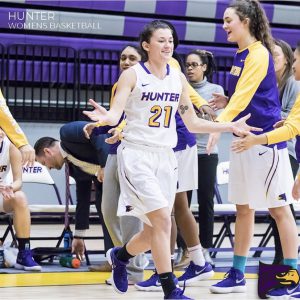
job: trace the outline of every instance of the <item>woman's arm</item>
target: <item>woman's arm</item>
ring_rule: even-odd
[[[19,191],[21,189],[22,185],[22,157],[20,151],[12,144],[11,144],[9,149],[10,155],[10,162],[12,171],[13,179],[13,183],[11,184],[13,192]]]
[[[178,109],[179,113],[188,129],[190,132],[199,133],[225,132],[232,132],[238,135],[244,135],[251,130],[256,131],[254,130],[261,130],[254,127],[248,126],[245,122],[251,115],[245,116],[247,117],[242,118],[236,122],[222,123],[217,123],[198,118],[192,106],[188,93],[188,84],[185,76],[181,73],[181,79],[183,88],[182,93],[180,100]]]
[[[247,135],[245,138],[237,140],[232,143],[232,150],[238,153],[248,149],[255,145],[264,144],[274,144],[288,140],[295,137],[300,134],[300,94],[299,94],[293,107],[288,117],[284,122],[282,127],[273,130],[264,134],[258,135]]]
[[[118,81],[118,87],[110,110],[108,111],[102,106],[95,102],[94,100],[90,99],[89,102],[95,109],[92,111],[83,111],[84,114],[88,116],[92,120],[98,122],[102,124],[113,126],[117,125],[125,108],[126,102],[131,92],[134,88],[136,84],[136,73],[132,68],[127,70],[123,71]]]

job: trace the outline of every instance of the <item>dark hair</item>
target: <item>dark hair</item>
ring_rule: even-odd
[[[39,156],[43,154],[45,148],[49,148],[53,146],[55,142],[57,142],[59,141],[51,137],[43,137],[36,141],[36,142],[34,146],[36,156]]]
[[[270,29],[269,22],[266,15],[264,10],[260,4],[257,0],[234,0],[228,7],[235,9],[236,13],[239,17],[241,21],[245,20],[247,17],[249,20],[249,28],[251,35],[255,37],[259,41],[261,41],[264,46],[272,53],[273,51],[274,44]]]
[[[193,54],[198,56],[204,65],[205,64],[207,67],[205,72],[204,70],[204,76],[206,76],[208,80],[208,81],[212,81],[212,77],[213,73],[217,71],[217,68],[215,60],[213,55],[211,52],[204,50],[196,49],[198,50],[194,50],[188,53],[186,57]]]
[[[139,34],[140,47],[146,58],[148,58],[148,53],[143,49],[142,44],[144,41],[148,43],[150,42],[150,39],[155,31],[159,29],[170,29],[170,31],[172,32],[172,36],[173,34],[172,30],[169,25],[168,25],[163,21],[159,20],[155,20],[145,25],[143,31]]]
[[[292,76],[292,66],[294,58],[293,56],[293,52],[289,44],[282,40],[274,40],[275,44],[281,48],[285,58],[287,62],[282,76],[278,82],[278,85],[280,96],[282,96],[287,81],[290,76]]]
[[[143,61],[144,53],[138,45],[132,44],[128,44],[124,46],[120,51],[120,56],[121,54],[127,47],[130,47],[133,48],[141,57]]]

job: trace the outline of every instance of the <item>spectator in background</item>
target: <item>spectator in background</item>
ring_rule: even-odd
[[[214,285],[209,289],[214,293],[223,293],[246,292],[246,281],[244,276],[248,253],[253,235],[255,208],[267,208],[277,224],[284,252],[284,264],[289,266],[293,269],[297,269],[298,253],[298,237],[297,228],[289,206],[293,199],[291,193],[293,180],[286,143],[275,143],[271,146],[257,146],[242,153],[230,152],[230,164],[228,194],[229,201],[236,204],[235,244],[234,248],[233,265],[223,280]],[[226,108],[218,117],[218,121],[231,121],[251,112],[250,123],[263,129],[263,137],[272,130],[274,124],[281,119],[281,108],[278,98],[278,93],[275,70],[272,55],[274,48],[274,44],[267,17],[259,1],[255,0],[237,0],[230,3],[229,7],[225,10],[223,18],[224,22],[223,27],[227,34],[227,40],[238,44],[238,50],[235,55],[229,78],[229,92],[230,100]],[[283,295],[281,287],[268,292],[268,297],[275,297],[280,296],[289,297],[289,290],[285,289]]]
[[[275,40],[275,45],[273,57],[274,57],[274,64],[276,75],[279,92],[279,97],[281,104],[281,115],[282,119],[286,119],[291,110],[300,91],[300,83],[296,81],[292,73],[292,66],[294,58],[292,49],[287,43],[281,40]],[[273,230],[274,239],[275,245],[275,255],[274,259],[273,264],[279,264],[283,262],[283,254],[278,229],[275,220],[271,217],[271,222]],[[289,157],[293,173],[294,179],[296,176],[298,171],[299,165],[296,158],[295,147],[295,139],[292,139],[287,142],[289,154]],[[295,218],[295,214],[292,203],[290,207]]]
[[[255,129],[244,124],[249,115],[234,123],[219,124],[197,118],[189,98],[187,82],[184,75],[167,64],[172,56],[174,48],[172,30],[167,25],[159,21],[153,21],[146,25],[140,35],[141,46],[148,57],[146,62],[136,65],[122,73],[118,82],[118,88],[114,98],[114,103],[109,111],[92,100],[88,101],[95,109],[91,111],[83,111],[89,118],[102,124],[116,125],[125,111],[127,124],[124,130],[124,138],[118,150],[118,168],[121,191],[118,211],[119,215],[134,215],[140,218],[144,223],[144,228],[122,247],[115,247],[107,253],[108,259],[113,266],[113,286],[118,293],[125,293],[128,289],[128,284],[126,266],[131,258],[143,252],[151,250],[161,285],[166,299],[191,299],[183,295],[184,291],[176,287],[172,270],[170,249],[171,220],[170,215],[175,197],[177,176],[177,162],[172,149],[176,146],[177,138],[175,119],[175,114],[178,108],[181,116],[190,131],[203,132],[234,132],[239,135],[244,135],[247,131]],[[156,102],[148,101],[153,97]],[[161,96],[165,98],[162,102]]]
[[[75,224],[75,231],[72,243],[72,252],[76,254],[78,258],[83,259],[84,251],[84,239],[86,231],[89,227],[89,220],[91,193],[92,181],[95,186],[95,204],[99,215],[103,230],[104,238],[104,246],[105,250],[110,249],[113,245],[105,225],[101,211],[102,189],[103,174],[108,152],[108,147],[104,140],[106,136],[102,135],[88,139],[84,135],[83,129],[87,122],[79,121],[68,123],[61,127],[60,132],[60,141],[50,137],[42,137],[35,143],[34,147],[36,155],[36,160],[50,169],[61,169],[65,163],[68,163],[70,176],[74,178],[76,182],[76,194],[77,200]]]
[[[21,191],[22,183],[22,158],[20,153],[16,147],[12,144],[0,128],[0,212],[13,213],[14,226],[16,233],[18,244],[18,248],[19,250],[16,263],[14,268],[29,271],[41,271],[41,267],[34,260],[30,248],[30,213],[25,194]],[[12,180],[11,178],[10,169],[12,174]]]
[[[206,146],[209,138],[209,134],[197,134],[196,137],[197,141],[198,159],[198,187],[197,194],[198,204],[200,241],[202,246],[205,259],[208,263],[213,264],[208,248],[212,247],[214,223],[214,187],[216,175],[216,170],[218,162],[218,150],[216,145],[209,155],[207,153]],[[207,100],[211,99],[213,93],[218,93],[224,95],[224,89],[219,85],[211,83],[213,72],[216,72],[216,65],[212,53],[204,50],[194,50],[187,55],[185,64],[187,77],[192,87],[198,92],[200,96]]]

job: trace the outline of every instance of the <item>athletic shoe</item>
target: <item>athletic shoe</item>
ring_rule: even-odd
[[[188,297],[183,294],[184,292],[184,290],[179,289],[181,288],[177,288],[173,290],[168,296],[169,297],[164,297],[164,299],[193,299]]]
[[[206,248],[202,248],[203,255],[206,262],[209,263],[212,267],[213,269],[215,266],[215,264],[210,255],[210,253],[208,249]]]
[[[267,297],[269,298],[276,299],[274,298],[283,299],[300,299],[300,285],[294,285],[294,284],[292,285],[273,289],[266,294]]]
[[[293,290],[291,294],[290,299],[300,299],[300,284],[298,284],[294,290]],[[291,292],[291,288],[288,292],[290,293]]]
[[[232,267],[225,275],[223,280],[214,285],[213,284],[210,288],[211,293],[218,293],[222,294],[233,293],[245,293],[246,291],[246,282],[244,277],[244,273],[243,273],[239,270]]]
[[[112,284],[117,292],[122,294],[126,292],[128,288],[128,284],[126,266],[129,262],[129,261],[125,262],[117,259],[116,255],[119,249],[122,249],[119,247],[116,247],[109,249],[106,254],[106,257],[109,263],[111,264],[112,268]]]
[[[36,263],[33,258],[31,250],[20,250],[18,254],[15,266],[14,266],[16,269],[30,271],[41,271],[41,266]]]
[[[135,284],[135,288],[140,291],[152,291],[150,292],[158,291],[162,291],[162,287],[159,279],[159,275],[158,275],[156,270],[155,270],[153,275],[147,280],[140,282],[139,282]],[[176,286],[178,285],[178,280],[174,274],[173,275],[173,279]]]
[[[183,275],[181,275],[178,279],[179,286],[189,285],[190,283],[201,280],[205,280],[210,278],[214,276],[214,272],[211,265],[210,264],[206,262],[204,266],[200,266],[195,264],[191,261],[189,265],[186,269]]]

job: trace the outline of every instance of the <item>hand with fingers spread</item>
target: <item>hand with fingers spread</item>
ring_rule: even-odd
[[[92,99],[89,99],[88,103],[94,107],[94,110],[92,111],[83,111],[83,115],[84,114],[92,120],[96,122],[100,122],[104,124],[107,124],[108,122],[108,111],[102,106],[97,103]]]
[[[216,93],[212,93],[213,97],[212,99],[208,100],[208,102],[211,108],[215,111],[222,109],[226,107],[228,103],[228,97],[223,95],[224,94]]]
[[[250,148],[255,145],[255,135],[250,133],[248,133],[245,137],[234,140],[231,145],[231,149],[233,152],[240,153],[244,151],[249,149]]]
[[[109,144],[114,144],[123,138],[123,135],[121,131],[116,128],[113,128],[108,131],[109,134],[110,132],[111,136],[105,139],[105,142]]]
[[[246,136],[251,131],[262,131],[262,129],[257,127],[249,126],[246,122],[251,116],[250,112],[249,114],[232,123],[232,132],[236,135],[242,137]]]
[[[93,123],[95,122],[91,123],[89,123],[84,126],[83,130],[84,134],[87,139],[90,139],[90,137],[94,128],[96,128],[98,126],[98,122]]]
[[[22,165],[25,166],[33,166],[35,161],[35,151],[31,145],[27,144],[28,145],[21,146],[19,149],[21,153],[22,157]]]

